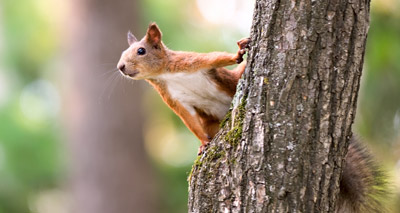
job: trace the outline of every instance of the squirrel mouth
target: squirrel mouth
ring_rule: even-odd
[[[137,75],[137,74],[140,72],[136,71],[135,72],[127,74],[129,77],[133,77]]]
[[[128,76],[132,78],[136,76],[139,72],[140,71],[135,71],[131,73],[126,73],[121,71],[122,74],[126,76]]]

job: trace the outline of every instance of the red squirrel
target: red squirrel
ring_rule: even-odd
[[[239,51],[235,54],[220,52],[202,53],[175,51],[170,50],[161,42],[162,33],[156,24],[152,23],[148,28],[146,36],[139,41],[129,31],[128,38],[129,48],[123,52],[117,67],[122,74],[135,80],[145,79],[158,91],[164,101],[183,121],[190,130],[201,140],[199,155],[219,130],[219,124],[229,109],[239,79],[245,69],[245,62],[241,63],[251,40],[247,38],[238,41]],[[386,199],[387,189],[387,184],[385,180],[385,176],[376,165],[369,153],[356,139],[352,137],[343,169],[336,212],[355,212],[359,213],[368,212],[386,212],[382,200]],[[235,69],[229,70],[223,67],[240,63]]]
[[[243,72],[245,67],[245,62],[241,63],[249,43],[250,39],[246,38],[237,42],[239,49],[236,54],[222,52],[200,53],[192,52],[174,51],[167,48],[161,40],[162,34],[159,28],[155,23],[151,23],[147,30],[146,36],[139,41],[135,37],[132,33],[128,32],[128,42],[130,47],[123,52],[117,67],[121,73],[135,80],[143,79],[149,82],[158,92],[164,101],[182,120],[185,124],[201,141],[201,145],[199,149],[200,154],[206,146],[219,130],[219,124],[229,109],[231,101],[235,93],[237,83]],[[236,64],[240,64],[235,69],[229,70],[223,67]]]

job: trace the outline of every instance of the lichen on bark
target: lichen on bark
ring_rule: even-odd
[[[343,158],[346,153],[352,124],[354,117],[368,26],[369,1],[351,1],[347,0],[329,1],[256,0],[251,35],[251,45],[246,70],[238,86],[238,91],[233,101],[233,108],[221,124],[220,131],[194,165],[189,180],[189,212],[334,212],[335,207]]]
[[[236,147],[238,144],[241,138],[243,130],[243,123],[245,112],[246,101],[246,97],[243,97],[241,102],[240,105],[233,109],[227,114],[227,118],[221,124],[221,126],[228,125],[229,129],[229,130],[224,137],[224,140],[232,145],[232,147]]]

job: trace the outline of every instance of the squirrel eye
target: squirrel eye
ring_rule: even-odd
[[[140,55],[144,55],[146,52],[147,51],[143,48],[139,48],[137,51],[137,54]]]

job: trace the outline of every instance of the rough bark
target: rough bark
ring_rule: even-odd
[[[81,213],[106,213],[159,212],[155,178],[151,165],[144,150],[143,136],[142,131],[143,118],[140,105],[142,90],[139,85],[132,86],[129,82],[115,79],[119,74],[115,68],[115,74],[105,73],[116,67],[121,52],[128,47],[125,34],[137,25],[137,1],[75,0],[71,2],[72,8],[71,15],[65,28],[65,43],[68,61],[65,76],[63,80],[65,87],[65,120],[68,128],[68,138],[70,165],[71,169],[69,187],[72,196],[70,212]]]
[[[354,119],[367,33],[369,24],[369,0],[343,0],[331,1],[256,0],[251,33],[252,42],[245,74],[238,87],[238,91],[233,101],[233,108],[221,125],[222,129],[205,152],[196,161],[189,179],[189,212],[334,212],[339,190],[341,170],[351,134],[351,126]]]

